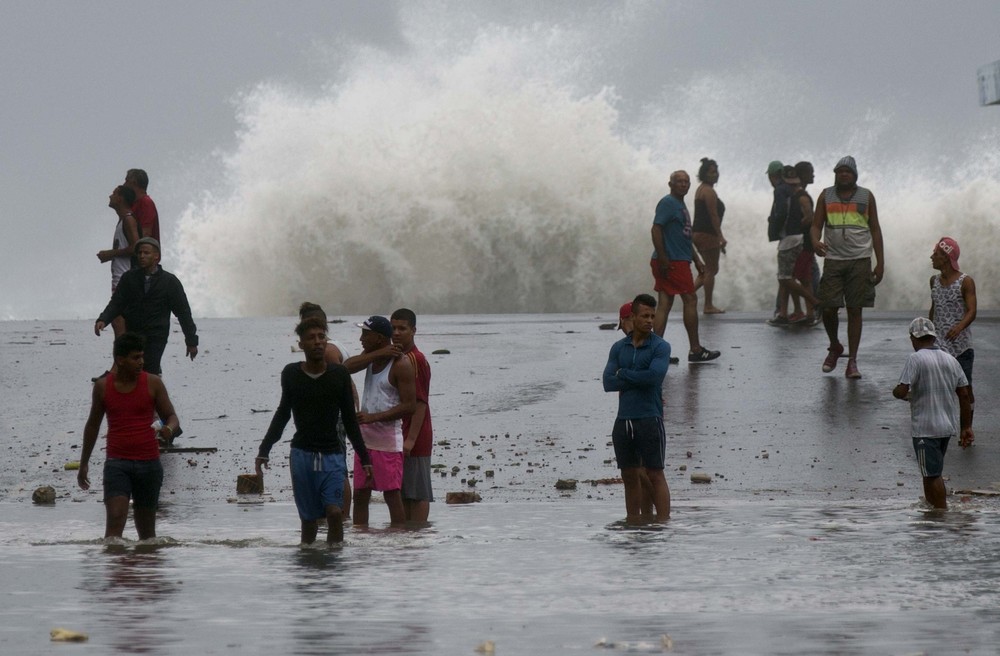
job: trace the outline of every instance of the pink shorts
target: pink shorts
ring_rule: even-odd
[[[370,489],[377,491],[391,491],[401,489],[403,472],[403,452],[388,452],[373,450],[368,450],[369,456],[371,460],[373,481],[366,481],[366,476],[359,457],[356,451],[354,457],[353,490]]]
[[[663,292],[671,296],[694,293],[695,289],[691,269],[691,262],[684,260],[673,260],[669,261],[667,277],[663,277],[660,271],[658,259],[652,258],[650,262],[655,283],[654,290],[658,292]]]

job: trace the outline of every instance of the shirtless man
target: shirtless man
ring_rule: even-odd
[[[144,339],[140,334],[126,332],[115,339],[113,350],[115,369],[94,382],[90,413],[84,428],[80,466],[77,478],[80,489],[90,489],[89,463],[104,415],[108,418],[107,450],[103,473],[103,482],[106,517],[105,538],[122,537],[127,519],[130,498],[134,507],[134,522],[140,541],[156,537],[156,513],[163,476],[163,469],[159,459],[159,438],[169,442],[179,430],[179,422],[162,379],[143,370]],[[163,426],[158,431],[153,429],[154,413],[163,419]]]

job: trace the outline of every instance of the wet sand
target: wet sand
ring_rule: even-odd
[[[773,328],[764,323],[765,315],[745,313],[702,317],[702,342],[724,354],[713,364],[671,366],[665,385],[668,479],[675,499],[760,499],[783,497],[828,499],[919,498],[922,492],[909,440],[909,406],[890,397],[909,347],[905,326],[915,313],[867,313],[859,360],[862,380],[846,380],[842,364],[830,375],[819,371],[827,343],[822,328]],[[620,486],[583,483],[617,476],[609,443],[616,399],[601,389],[600,375],[615,332],[598,328],[612,316],[516,315],[500,316],[421,317],[416,342],[428,356],[433,370],[431,406],[437,443],[433,460],[444,474],[434,479],[441,502],[447,491],[470,490],[469,478],[485,502],[571,498],[621,504]],[[278,401],[280,369],[298,358],[290,317],[199,321],[202,349],[194,363],[183,359],[182,337],[176,329],[164,358],[165,379],[185,431],[176,446],[218,448],[217,454],[165,454],[168,474],[164,493],[216,502],[235,496],[236,475],[251,471],[254,454]],[[0,474],[0,501],[25,502],[39,485],[53,485],[61,498],[89,498],[75,487],[75,474],[62,467],[77,458],[89,403],[90,377],[105,369],[112,336],[93,337],[89,322],[0,322],[5,466]],[[950,490],[982,489],[1000,483],[1000,449],[994,427],[1000,317],[983,312],[975,324],[976,445],[965,451],[952,444],[944,466]],[[287,472],[280,462],[266,478],[267,491],[280,499],[291,495]],[[687,348],[676,311],[665,336],[683,361]],[[354,319],[331,327],[332,335],[350,348],[358,349]],[[581,480],[576,491],[556,491],[557,479]],[[711,485],[692,485],[690,473],[711,473]],[[291,423],[275,454],[286,455]],[[103,461],[100,442],[92,466]],[[449,349],[450,355],[430,355],[435,349]]]

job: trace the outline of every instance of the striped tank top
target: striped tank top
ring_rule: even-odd
[[[851,197],[845,201],[837,193],[836,187],[829,187],[823,191],[827,215],[825,227],[824,240],[828,248],[826,258],[832,260],[850,260],[870,258],[873,250],[871,233],[869,227],[869,205],[870,191],[858,186]]]

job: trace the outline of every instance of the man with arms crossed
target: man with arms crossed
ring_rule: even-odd
[[[369,479],[372,471],[371,463],[357,424],[349,375],[343,365],[326,363],[327,331],[326,320],[311,316],[301,322],[296,329],[306,360],[286,365],[281,374],[282,400],[260,445],[255,464],[257,474],[262,475],[262,467],[269,467],[269,454],[272,447],[281,437],[289,418],[294,418],[296,430],[291,443],[290,466],[295,500],[301,523],[301,543],[308,544],[314,543],[318,530],[318,520],[325,517],[328,529],[327,544],[340,543],[343,539],[342,501],[346,468],[345,445],[337,431],[338,418],[343,418],[346,432],[355,450],[356,460],[355,477]]]
[[[434,501],[431,478],[431,457],[433,441],[433,433],[428,399],[431,374],[431,369],[423,353],[415,346],[416,316],[412,309],[403,308],[395,310],[390,318],[393,334],[393,343],[401,350],[403,357],[409,357],[415,373],[415,412],[402,418],[403,448],[403,470],[402,493],[405,520],[409,522],[425,523],[429,515],[429,503]]]
[[[652,487],[652,499],[657,521],[665,521],[670,516],[670,493],[664,473],[665,459],[665,433],[663,425],[662,384],[668,368],[671,346],[653,331],[656,302],[650,295],[640,294],[632,301],[633,332],[611,346],[607,364],[603,373],[603,384],[605,392],[618,392],[618,411],[612,434],[616,459],[621,472],[625,489],[626,521],[632,523],[640,522],[641,490],[640,470],[644,468]]]
[[[365,382],[360,411],[357,417],[366,446],[371,456],[373,476],[367,479],[354,475],[354,525],[368,525],[370,497],[373,490],[382,492],[389,511],[391,525],[401,525],[406,520],[401,493],[403,474],[403,438],[401,419],[414,413],[416,407],[414,370],[409,357],[395,357],[391,342],[393,330],[389,320],[382,316],[373,316],[358,325],[362,330],[360,341],[364,353],[348,359],[344,366],[352,373],[366,369]],[[355,473],[361,465],[356,451],[355,456]]]
[[[844,374],[849,380],[862,378],[856,362],[862,330],[862,308],[874,306],[875,288],[882,280],[884,273],[883,243],[874,196],[870,190],[857,186],[858,172],[854,158],[846,155],[835,166],[835,185],[825,189],[818,197],[811,234],[815,254],[825,258],[818,296],[822,310],[823,323],[830,342],[828,354],[822,365],[823,372],[829,373],[836,368],[838,358],[842,356],[844,349],[838,338],[839,323],[838,312],[840,307],[847,307],[848,362]],[[870,261],[874,252],[876,262],[873,269]]]
[[[910,323],[909,332],[914,353],[908,356],[898,383],[893,390],[893,397],[910,402],[911,411],[911,434],[921,473],[926,501],[935,508],[947,509],[947,492],[942,478],[944,457],[950,438],[960,432],[959,446],[966,448],[974,442],[967,380],[957,359],[936,346],[937,333],[932,321],[919,316]]]
[[[96,380],[93,388],[91,409],[84,430],[78,484],[84,490],[90,489],[89,463],[103,418],[107,415],[108,423],[106,459],[103,472],[103,483],[106,512],[106,537],[122,537],[128,514],[129,500],[133,500],[135,525],[140,541],[156,537],[155,523],[163,472],[159,457],[158,437],[168,441],[179,431],[179,422],[161,378],[143,371],[144,340],[141,335],[127,332],[115,339],[113,350],[115,370]],[[153,429],[154,414],[163,419],[163,426],[158,431]]]

